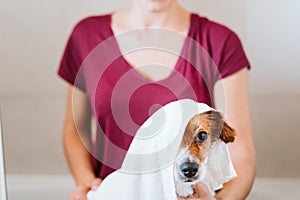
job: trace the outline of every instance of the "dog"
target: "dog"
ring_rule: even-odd
[[[131,143],[123,162],[121,168],[112,173],[104,179],[99,188],[95,191],[88,192],[88,200],[108,199],[163,200],[175,200],[178,196],[185,197],[194,193],[191,185],[204,179],[208,185],[212,186],[212,190],[217,190],[218,186],[210,184],[205,171],[205,162],[207,162],[207,175],[212,173],[211,163],[215,163],[224,164],[224,168],[229,165],[221,159],[217,160],[222,162],[212,162],[212,158],[216,158],[215,153],[217,149],[222,151],[224,146],[228,149],[224,142],[233,142],[235,135],[234,131],[224,120],[221,114],[205,104],[196,102],[189,99],[184,99],[175,102],[171,102],[158,110],[147,120],[137,132]],[[144,137],[149,136],[149,132],[153,132],[158,133],[150,137]],[[164,121],[163,127],[161,123],[153,123],[159,121]],[[228,155],[228,150],[220,156]],[[213,179],[219,185],[219,180]],[[224,183],[222,178],[220,184]],[[215,145],[217,141],[220,145]],[[227,174],[221,174],[226,176],[227,181]],[[214,169],[218,170],[218,167]]]
[[[226,143],[233,142],[236,134],[234,129],[225,121],[223,116],[219,111],[212,110],[197,115],[190,119],[186,127],[182,140],[178,154],[179,155],[175,162],[174,167],[174,176],[176,191],[177,195],[181,197],[186,197],[193,194],[193,190],[191,186],[198,182],[202,182],[206,174],[206,166],[208,155],[213,146],[215,141],[220,140]]]

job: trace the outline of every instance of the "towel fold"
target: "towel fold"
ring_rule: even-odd
[[[196,115],[213,109],[205,104],[196,102],[188,99],[184,99],[169,103],[158,110],[144,122],[137,132],[126,155],[121,168],[114,172],[104,179],[99,188],[95,191],[88,192],[88,200],[101,200],[105,199],[124,200],[177,200],[176,195],[173,171],[173,166],[183,135],[184,131],[189,120]],[[236,176],[229,154],[227,146],[223,141],[216,141],[208,156],[207,165],[207,175],[204,180],[208,187],[210,192],[214,195],[214,191],[221,188],[223,184]]]

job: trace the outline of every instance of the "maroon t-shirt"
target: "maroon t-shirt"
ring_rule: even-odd
[[[216,81],[232,74],[245,67],[250,66],[238,37],[229,29],[196,14],[191,14],[190,25],[181,53],[171,74],[167,77],[158,81],[152,81],[144,77],[128,63],[121,53],[111,27],[111,14],[108,15],[89,17],[79,22],[72,31],[62,58],[58,72],[59,76],[68,82],[86,93],[90,101],[91,109],[97,122],[96,140],[91,150],[93,167],[97,176],[104,178],[115,170],[119,168],[133,138],[137,130],[149,116],[161,106],[173,101],[188,98],[214,107],[213,96],[213,88]]]

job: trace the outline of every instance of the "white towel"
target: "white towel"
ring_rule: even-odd
[[[176,195],[173,171],[173,166],[182,138],[184,131],[189,120],[196,115],[213,109],[205,104],[196,102],[188,99],[184,99],[169,103],[158,110],[150,117],[144,123],[137,132],[132,142],[123,162],[122,167],[105,178],[100,187],[95,191],[88,192],[88,200],[101,200],[105,199],[124,200],[177,200]],[[205,177],[205,182],[208,186],[210,192],[214,195],[214,190],[222,188],[223,183],[231,179],[236,176],[229,154],[227,146],[222,142],[216,142],[212,150],[209,155],[207,165],[207,177]]]

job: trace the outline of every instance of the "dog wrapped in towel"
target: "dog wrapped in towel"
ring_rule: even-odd
[[[222,188],[224,183],[237,176],[230,158],[228,148],[225,143],[234,141],[234,131],[224,120],[221,114],[205,104],[196,102],[189,99],[184,99],[168,103],[156,111],[144,122],[137,132],[131,144],[123,162],[122,167],[105,178],[97,190],[88,192],[88,200],[101,200],[105,199],[124,200],[177,200],[177,195],[181,197],[186,197],[193,194],[192,185],[198,182],[202,182],[206,184],[211,194],[215,194],[215,191]]]

